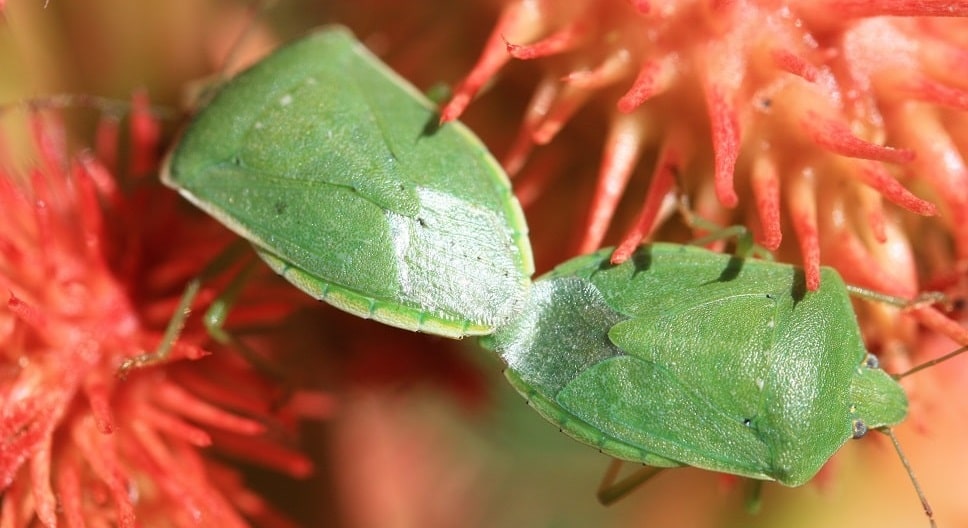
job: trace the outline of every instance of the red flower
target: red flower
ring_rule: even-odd
[[[968,85],[960,75],[968,56],[963,37],[968,26],[964,19],[935,19],[930,16],[965,16],[968,10],[963,2],[775,2],[735,1],[731,2],[586,0],[578,2],[522,1],[508,3],[478,62],[441,113],[443,121],[458,117],[479,89],[511,59],[543,59],[549,71],[535,92],[516,143],[504,161],[512,174],[522,167],[533,145],[548,144],[584,103],[602,97],[611,108],[611,128],[607,133],[598,186],[576,254],[600,247],[633,170],[650,149],[657,151],[650,188],[635,225],[630,228],[612,259],[620,262],[660,223],[661,205],[677,182],[701,216],[724,223],[748,223],[759,243],[772,250],[780,248],[784,222],[794,229],[810,289],[818,287],[820,258],[841,270],[848,282],[911,297],[918,291],[908,226],[920,215],[942,214],[931,226],[945,228],[955,251],[938,250],[949,261],[968,259],[968,171],[964,160],[966,145],[958,137],[967,124],[961,111],[968,108]],[[920,198],[899,183],[899,179],[926,198]],[[907,210],[898,214],[884,200]],[[520,191],[531,194],[526,181]],[[748,209],[732,211],[746,202]]]
[[[295,417],[293,407],[274,409],[281,397],[281,389],[237,356],[225,351],[206,357],[208,335],[194,317],[175,341],[169,361],[132,371],[122,380],[117,375],[121,361],[156,349],[185,285],[231,238],[220,226],[200,216],[187,216],[179,209],[176,196],[153,181],[132,177],[119,182],[99,159],[116,160],[117,121],[103,120],[99,136],[100,156],[84,153],[69,160],[63,129],[54,118],[30,114],[38,164],[25,172],[5,167],[0,175],[0,209],[5,219],[0,239],[0,286],[9,298],[0,312],[0,489],[3,495],[0,523],[3,527],[49,526],[247,526],[250,518],[264,524],[283,525],[287,522],[247,488],[233,468],[207,455],[209,445],[224,454],[300,477],[312,470],[310,462],[287,445]],[[132,116],[131,171],[143,175],[153,170],[158,127],[139,96]],[[292,309],[292,303],[267,301],[267,288],[257,286],[249,292],[235,322],[272,322]],[[200,314],[214,296],[206,289],[192,308]],[[314,411],[324,412],[329,401],[317,400]]]

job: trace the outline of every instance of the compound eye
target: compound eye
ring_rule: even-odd
[[[877,357],[872,354],[868,353],[863,361],[863,365],[868,368],[875,369],[881,368],[879,366],[879,361]]]
[[[852,424],[853,432],[853,439],[859,439],[865,436],[869,429],[863,421],[859,420],[854,420]]]

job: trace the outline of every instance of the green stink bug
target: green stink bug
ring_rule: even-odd
[[[224,86],[195,119],[166,163],[162,181],[248,240],[268,264],[304,292],[354,314],[395,326],[453,337],[490,333],[517,313],[526,295],[533,264],[523,215],[504,174],[484,145],[465,127],[457,123],[436,129],[433,105],[383,64],[342,28],[322,30],[274,53]]]
[[[520,318],[482,339],[482,345],[497,352],[507,364],[506,378],[531,406],[568,435],[615,458],[660,467],[690,466],[795,486],[806,484],[848,439],[861,437],[870,429],[883,429],[901,422],[907,414],[907,397],[898,382],[878,367],[876,359],[866,352],[844,283],[833,269],[823,268],[822,288],[808,293],[802,270],[790,265],[732,257],[689,246],[657,243],[639,248],[627,263],[610,265],[611,248],[570,260],[536,281]]]

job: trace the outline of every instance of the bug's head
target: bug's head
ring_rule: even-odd
[[[893,425],[902,421],[907,414],[908,404],[906,395],[902,387],[895,379],[879,368],[877,360],[873,355],[868,354],[864,361],[858,366],[852,379],[850,391],[851,417],[860,423],[855,425],[856,437],[862,436],[863,432],[857,429],[861,423],[867,429],[873,429]]]

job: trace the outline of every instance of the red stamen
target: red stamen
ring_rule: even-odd
[[[20,320],[37,330],[42,332],[48,329],[48,321],[45,313],[40,309],[25,302],[10,292],[7,307]]]
[[[102,161],[104,165],[111,174],[118,170],[118,148],[120,136],[120,119],[115,115],[102,113],[98,123],[95,135],[95,156]]]
[[[740,141],[739,118],[736,108],[727,100],[722,87],[714,85],[708,85],[705,91],[707,107],[710,120],[715,163],[714,176],[716,196],[723,206],[730,208],[735,207],[738,203],[738,197],[733,186],[735,165],[739,154]]]
[[[0,436],[3,440],[4,449],[0,450],[0,489],[8,489],[14,481],[16,473],[45,437],[46,433],[42,417],[35,416],[39,411],[35,401],[24,400],[12,409],[5,405],[4,412],[4,420],[0,421]],[[12,390],[3,396],[8,397]]]
[[[881,164],[872,162],[863,162],[853,174],[870,187],[876,190],[888,200],[916,214],[924,216],[933,216],[937,214],[937,209],[935,205],[919,198],[911,193],[895,179],[890,174]]]
[[[923,307],[913,311],[912,314],[919,322],[929,329],[947,337],[961,346],[968,346],[968,329],[945,315],[934,307]]]
[[[77,466],[74,458],[69,458],[58,463],[57,493],[62,512],[68,528],[82,528],[86,525],[82,508],[81,489]]]
[[[622,115],[616,115],[606,143],[597,186],[585,225],[587,226],[578,248],[578,254],[584,254],[593,251],[599,247],[607,231],[630,176],[638,161],[644,134],[640,120]]]
[[[178,369],[177,384],[194,395],[226,409],[232,409],[242,414],[257,416],[270,412],[273,404],[272,388],[267,386],[266,381],[253,370],[235,362],[224,361],[218,364],[218,372],[214,373],[198,367]],[[239,382],[252,389],[245,392],[234,390]]]
[[[526,162],[534,144],[533,137],[536,129],[547,114],[552,105],[557,98],[562,86],[552,78],[545,78],[537,87],[529,103],[521,126],[516,137],[502,163],[506,171],[512,176],[516,175]]]
[[[532,139],[536,145],[544,145],[550,142],[570,119],[588,99],[591,93],[571,86],[565,86],[552,105],[544,119],[533,132]]]
[[[831,250],[824,253],[828,264],[838,269],[846,283],[903,298],[913,298],[918,290],[916,273],[912,255],[908,252],[890,251],[886,246],[881,248],[890,254],[891,267],[884,266],[884,256],[874,255],[857,233],[846,224],[841,224],[828,234],[828,246]],[[886,236],[886,244],[890,244],[890,237]],[[846,206],[842,203],[838,206],[842,209]],[[842,210],[838,214],[845,214]]]
[[[683,165],[683,146],[670,137],[664,145],[654,170],[646,195],[646,199],[633,227],[626,235],[612,254],[611,259],[611,264],[620,264],[628,260],[642,241],[651,234],[655,227],[659,212],[664,201],[673,193],[676,181],[676,177]]]
[[[29,202],[22,189],[18,186],[14,184],[15,177],[0,171],[0,205],[2,205],[6,216],[15,216],[11,213],[14,211],[22,212],[30,208]],[[24,229],[27,226],[18,226],[20,232],[29,232]]]
[[[181,439],[197,447],[207,447],[211,445],[212,441],[210,435],[203,430],[173,416],[147,405],[139,411],[138,419],[156,430],[164,432],[166,437],[174,439]]]
[[[48,200],[50,195],[43,175],[40,171],[34,170],[29,174],[34,198],[33,205],[33,215],[36,228],[36,243],[39,249],[35,254],[39,261],[37,264],[44,273],[50,274],[52,268],[51,259],[54,255],[56,242],[51,225],[52,223]]]
[[[198,345],[180,340],[173,344],[168,361],[168,363],[178,359],[197,360],[210,355],[209,351]],[[159,334],[158,341],[160,341],[160,336]]]
[[[514,192],[523,208],[527,209],[539,198],[544,195],[546,190],[562,172],[562,167],[564,158],[560,156],[542,158],[522,177],[515,180]]]
[[[0,257],[13,269],[21,269],[26,262],[26,255],[12,241],[5,238],[3,234],[0,234]],[[0,270],[0,290],[5,289],[12,290],[14,287],[14,282],[10,279]]]
[[[34,453],[29,465],[32,485],[32,493],[35,503],[34,508],[36,515],[41,522],[50,527],[56,526],[56,502],[51,486],[51,437],[48,436]]]
[[[805,117],[799,122],[814,143],[834,153],[849,157],[865,159],[901,164],[914,160],[916,154],[913,150],[893,148],[874,144],[858,138],[851,133],[847,125],[842,122],[825,118],[813,111],[807,111]]]
[[[110,390],[106,384],[102,381],[86,380],[84,388],[85,392],[97,430],[103,434],[111,434],[114,430],[114,422],[110,399]]]
[[[173,383],[165,382],[158,387],[155,397],[157,401],[170,410],[176,411],[185,417],[190,418],[199,423],[244,435],[256,435],[265,431],[265,427],[259,422],[238,416],[214,406],[207,402],[197,398]]]
[[[102,213],[94,185],[87,172],[79,162],[72,163],[71,172],[76,183],[75,210],[78,216],[81,234],[89,264],[100,269],[104,264],[104,257],[102,243],[104,237]]]
[[[132,93],[132,109],[130,117],[131,153],[131,174],[136,177],[145,176],[151,173],[153,169],[157,167],[157,147],[160,137],[160,125],[151,113],[149,100],[146,91],[140,90]]]
[[[881,195],[871,192],[865,192],[861,194],[861,207],[866,213],[867,225],[874,240],[882,244],[887,241],[886,224],[886,220]]]
[[[488,80],[492,78],[510,59],[505,42],[505,36],[522,41],[532,39],[541,28],[540,14],[533,11],[528,4],[515,2],[506,6],[485,45],[481,55],[471,71],[455,90],[451,99],[440,111],[440,122],[445,123],[459,118],[474,97]]]
[[[98,159],[88,155],[80,155],[79,160],[87,175],[93,183],[96,188],[99,195],[103,197],[113,210],[122,210],[124,201],[123,197],[112,174],[108,169],[106,165],[101,163]]]
[[[117,516],[117,524],[123,528],[135,528],[136,518],[133,504],[129,495],[127,478],[117,459],[117,448],[113,443],[114,435],[104,435],[91,428],[81,426],[75,428],[72,435],[75,443],[88,461],[88,466],[92,471],[108,488],[111,498],[115,504]]]
[[[135,454],[140,458],[147,457],[151,460],[147,464],[156,484],[172,501],[178,508],[167,513],[173,518],[173,524],[177,526],[193,526],[201,521],[206,525],[245,528],[246,524],[226,502],[219,492],[208,483],[206,477],[207,469],[198,456],[196,451],[180,442],[165,443],[155,430],[135,422],[133,430],[144,453]],[[173,473],[163,468],[177,466],[183,470],[179,473]]]
[[[245,305],[233,306],[228,319],[229,324],[239,327],[250,326],[269,323],[280,320],[294,312],[302,299],[294,300],[281,300],[274,302],[268,302],[256,305]]]
[[[249,492],[241,488],[243,487],[241,482],[234,487],[242,489],[243,492],[232,495],[233,504],[249,518],[257,526],[269,528],[298,528],[300,527],[288,519],[278,512],[271,509],[265,500],[255,493]]]
[[[20,519],[19,505],[24,501],[24,491],[21,486],[14,484],[4,489],[4,501],[0,502],[0,524],[3,528],[10,527],[18,527],[27,525],[26,521]]]
[[[943,204],[951,234],[953,238],[958,260],[968,258],[968,167],[958,146],[946,128],[933,113],[921,111],[918,105],[902,105],[895,117],[896,121],[903,124],[894,130],[901,143],[919,152],[919,157],[906,169],[912,174],[928,182],[934,190],[934,194]]]
[[[942,17],[961,17],[968,16],[968,2],[961,0],[932,1],[916,0],[825,0],[822,4],[817,6],[818,11],[830,13],[842,18],[861,18],[881,16],[900,16],[923,17],[933,16]]]
[[[310,475],[314,469],[311,461],[299,452],[288,449],[275,442],[266,442],[262,437],[230,435],[224,435],[217,431],[212,431],[214,441],[220,452],[238,457],[244,460],[248,460],[261,466],[289,475],[295,478],[304,478]]]
[[[647,100],[666,91],[671,85],[675,77],[676,72],[675,63],[671,55],[666,55],[643,64],[631,88],[617,101],[618,110],[625,113],[631,112]]]
[[[754,161],[751,174],[751,183],[760,225],[760,232],[757,240],[759,244],[771,251],[778,249],[782,239],[780,212],[780,180],[776,165],[773,159],[763,154]]]
[[[773,50],[771,55],[775,65],[783,70],[798,76],[810,82],[816,82],[820,75],[819,69],[802,57],[788,50],[783,49]]]
[[[171,195],[126,197],[105,167],[89,155],[80,155],[71,166],[58,122],[30,114],[39,168],[21,175],[0,172],[0,206],[7,222],[0,238],[0,284],[10,291],[3,333],[17,354],[27,353],[28,360],[0,390],[0,405],[4,419],[0,421],[0,487],[4,526],[13,518],[16,526],[64,524],[73,527],[107,524],[124,527],[135,525],[133,489],[144,481],[154,484],[136,499],[140,522],[153,524],[152,516],[163,510],[173,526],[195,526],[203,514],[206,524],[212,511],[219,516],[210,525],[243,527],[245,522],[209,480],[214,472],[202,462],[196,446],[210,444],[205,425],[227,428],[227,434],[257,434],[266,428],[258,421],[201,405],[196,397],[173,398],[155,385],[172,373],[165,366],[156,377],[140,373],[118,386],[113,374],[120,359],[152,349],[172,313],[157,314],[158,321],[147,320],[140,308],[175,287],[153,289],[143,281],[162,262],[194,261],[184,275],[196,275],[199,262],[216,249],[209,232],[169,217],[162,206]],[[150,460],[131,427],[115,428],[115,420],[163,432],[160,444],[183,450],[161,467]],[[143,116],[132,125],[144,164],[153,159],[157,129],[153,120]],[[172,359],[201,356],[199,326],[195,321],[174,344]],[[242,322],[278,316],[289,309],[278,299],[239,312]],[[159,253],[157,241],[188,240],[174,261]],[[260,417],[266,421],[285,419],[263,402]],[[110,125],[103,125],[100,148],[108,149],[107,138],[117,135]],[[148,396],[176,409],[168,414],[149,406]],[[131,254],[138,254],[135,268],[125,266]],[[115,224],[105,224],[105,203]],[[153,252],[141,256],[141,239]],[[132,292],[125,291],[124,280],[133,281]],[[134,105],[147,113],[147,100]],[[275,385],[263,379],[268,394]]]
[[[515,139],[512,143],[506,155],[501,161],[502,166],[510,178],[515,178],[524,166],[529,157],[534,145],[532,138],[534,130],[523,125],[521,126]]]
[[[582,44],[589,32],[591,23],[584,19],[579,19],[578,21],[561,29],[549,36],[535,43],[527,45],[519,45],[505,42],[507,51],[512,57],[523,60],[529,60],[559,54],[575,48]]]
[[[601,89],[623,79],[629,66],[629,53],[624,49],[611,54],[600,64],[592,70],[580,70],[571,72],[563,77],[561,81],[581,89],[588,91]]]
[[[287,402],[286,409],[290,410],[293,415],[303,418],[307,418],[319,420],[330,418],[334,413],[338,406],[338,401],[333,395],[319,391],[299,390],[292,395]]]
[[[790,178],[790,183],[787,187],[787,203],[789,204],[794,230],[798,238],[803,261],[806,286],[809,291],[814,291],[820,287],[820,260],[819,235],[817,225],[816,198],[812,174],[806,172]]]
[[[968,260],[954,265],[953,269],[945,270],[934,276],[924,284],[924,291],[939,291],[945,293],[951,300],[968,300]],[[963,312],[965,307],[958,312]]]
[[[913,96],[923,101],[930,102],[960,110],[968,110],[968,91],[949,86],[928,78],[923,78],[912,83],[908,90]]]
[[[651,9],[651,4],[649,0],[628,0],[635,10],[639,13],[644,15],[649,13]]]
[[[66,151],[66,133],[61,122],[57,116],[38,112],[32,112],[29,117],[29,122],[34,143],[38,151],[43,170],[50,175],[63,173],[67,164]]]

